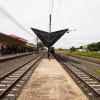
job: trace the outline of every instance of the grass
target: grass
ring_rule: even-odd
[[[94,68],[96,67],[92,67],[88,69],[90,70],[89,71],[96,73],[98,75],[100,75],[100,69]]]
[[[56,52],[62,55],[72,55],[76,56],[80,58],[86,58],[86,59],[95,61],[100,63],[100,53],[96,52],[81,52],[77,51],[71,52],[67,50],[56,50]],[[94,72],[95,74],[100,75],[100,69],[99,69],[95,67],[90,67],[87,69],[91,72]],[[88,57],[89,57],[89,58],[88,59]],[[93,58],[93,59],[92,60],[92,58]]]
[[[89,60],[93,60],[100,63],[100,53],[94,52],[81,52],[77,51],[71,52],[67,50],[56,50],[56,52],[62,55],[72,55],[76,56],[80,58],[85,58]],[[95,74],[100,75],[100,69],[99,69],[95,67],[90,67],[87,69],[91,72],[94,72]],[[89,57],[89,58],[88,59],[88,57]],[[92,59],[93,58],[95,59]]]
[[[77,57],[81,59],[93,61],[99,63],[100,63],[100,52],[84,52],[76,51],[72,52],[67,50],[56,50],[56,52],[62,55],[68,55]]]
[[[66,51],[57,50],[57,52],[63,55],[76,55],[89,57],[99,58],[100,60],[100,53],[98,52],[81,52],[77,51],[71,52],[66,50]]]

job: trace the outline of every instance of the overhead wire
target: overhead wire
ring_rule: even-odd
[[[54,0],[52,0],[51,7],[51,16],[53,12]]]
[[[64,0],[60,0],[60,1],[57,13],[57,17],[56,20],[58,18],[59,14],[62,4],[62,1]]]
[[[49,7],[49,16],[51,13],[51,6],[52,0],[50,0]]]
[[[49,32],[51,32],[52,20],[53,8],[54,4],[54,0],[50,0],[49,13]]]
[[[55,17],[55,21],[53,21],[54,25],[57,20],[59,15],[59,13],[62,5],[62,1],[64,0],[59,0],[59,4],[57,10],[55,14],[56,14]],[[54,5],[54,0],[50,0],[50,1],[49,14],[53,15]]]
[[[57,22],[59,15],[62,5],[63,0],[59,0],[59,4],[57,9],[54,21],[53,25],[54,24]]]
[[[51,16],[53,12],[54,0],[50,0],[49,12],[49,13]]]
[[[63,1],[64,0],[59,0],[59,7],[58,5],[57,15],[55,16],[55,20],[53,24],[55,24],[58,19],[60,11]],[[72,29],[74,30],[69,30],[69,32],[76,31],[76,29]]]
[[[18,26],[25,31],[25,32],[30,33],[27,29],[26,31],[26,28],[17,21],[5,8],[0,5],[0,10],[10,19],[16,24],[18,25],[16,26]]]
[[[29,31],[27,31],[25,27],[22,26],[24,25],[22,25],[9,13],[5,8],[0,5],[0,10],[9,18],[22,29],[27,32],[29,33]],[[54,0],[50,0],[51,2],[50,3],[49,12],[52,16],[53,12],[54,4]],[[60,0],[60,2],[57,13],[57,17],[58,17],[61,6],[62,2],[62,0]]]

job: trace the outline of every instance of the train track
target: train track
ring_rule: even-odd
[[[11,55],[11,56],[10,58],[8,54],[8,57],[6,56],[2,58],[1,56],[0,61],[0,63],[4,62],[15,59],[19,58],[30,55],[36,53],[35,51],[34,53],[32,52],[24,54],[15,55],[17,56]]]
[[[21,66],[15,69],[14,69],[2,77],[0,79],[0,100],[16,100],[16,98],[18,97],[19,91],[17,90],[21,90],[23,86],[26,82],[31,74],[32,74],[36,67],[36,66],[39,62],[42,56],[43,55],[39,55],[35,57],[31,60],[25,63]]]
[[[66,58],[62,56],[57,54],[53,54],[58,61],[60,61],[64,68],[70,75],[77,84],[84,92],[89,98],[91,100],[100,100],[100,79],[92,75],[92,74],[76,65],[74,65],[76,64],[65,59]]]
[[[95,58],[91,59],[87,57],[84,57],[72,55],[69,55],[69,56],[77,58],[83,60],[97,64],[100,64],[100,62],[99,62],[94,59],[98,59],[99,61],[99,58],[97,58],[93,59]]]

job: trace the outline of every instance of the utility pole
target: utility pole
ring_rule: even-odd
[[[49,18],[49,35],[51,32],[51,25],[52,17],[50,13]],[[50,47],[48,47],[48,58],[50,61]]]
[[[51,25],[52,17],[50,13],[49,20],[49,33],[51,33]]]

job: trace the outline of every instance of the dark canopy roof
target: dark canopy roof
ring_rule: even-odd
[[[59,39],[62,37],[60,36],[63,36],[65,32],[68,32],[68,29],[61,30],[53,32],[49,32],[51,33],[40,30],[32,28],[31,28],[33,31],[43,43],[45,46],[49,48],[50,47]]]

